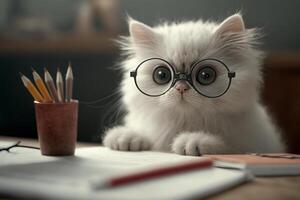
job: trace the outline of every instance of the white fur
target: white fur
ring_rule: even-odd
[[[129,19],[130,37],[124,39],[121,43],[127,58],[122,65],[124,75],[121,87],[122,95],[122,101],[128,111],[124,121],[124,125],[107,130],[103,141],[104,145],[117,150],[152,150],[172,152],[188,155],[215,154],[259,152],[283,152],[284,148],[277,129],[263,106],[259,103],[259,92],[262,82],[261,67],[263,53],[256,48],[258,32],[254,29],[245,29],[241,15],[237,14],[228,18],[220,24],[211,22],[191,21],[179,23],[163,24],[152,28],[134,20]],[[139,63],[148,58],[158,57],[168,60],[180,72],[188,71],[191,63],[199,59],[212,58],[222,60],[231,70],[236,72],[236,76],[233,80],[228,92],[219,98],[209,98],[202,96],[192,89],[184,93],[182,102],[181,95],[173,88],[161,97],[147,97],[136,88],[133,78],[129,77],[129,72],[135,69]]]

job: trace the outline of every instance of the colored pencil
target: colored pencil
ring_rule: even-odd
[[[186,172],[193,170],[203,169],[211,167],[213,165],[213,161],[211,159],[207,158],[199,158],[198,160],[194,160],[189,162],[167,166],[165,166],[148,170],[143,171],[121,176],[116,177],[112,178],[107,181],[101,181],[92,183],[93,188],[97,190],[97,189],[101,189],[110,188],[126,185],[155,178],[164,177],[164,176],[176,174]]]

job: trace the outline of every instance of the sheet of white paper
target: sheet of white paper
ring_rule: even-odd
[[[51,199],[137,199],[185,199],[193,197],[203,197],[213,193],[218,192],[247,180],[248,176],[245,172],[214,168],[178,174],[179,175],[169,176],[111,189],[95,190],[91,187],[93,182],[97,181],[106,180],[113,176],[167,163],[181,162],[199,158],[166,153],[152,152],[127,152],[113,151],[103,147],[95,147],[91,148],[83,148],[76,151],[75,156],[57,157],[42,156],[38,150],[19,148],[12,149],[10,153],[4,151],[0,152],[0,193],[17,196],[30,198]]]

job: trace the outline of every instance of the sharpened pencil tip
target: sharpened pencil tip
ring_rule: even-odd
[[[73,75],[72,68],[69,64],[66,75],[66,79],[72,78],[73,80]]]
[[[25,75],[24,74],[20,72],[19,73],[19,74],[21,77]]]
[[[32,66],[31,69],[34,73],[35,71],[35,70]]]

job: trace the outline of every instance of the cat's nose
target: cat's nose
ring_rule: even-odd
[[[181,80],[177,82],[175,86],[175,89],[182,94],[187,91],[190,87],[186,82],[186,81]]]

